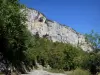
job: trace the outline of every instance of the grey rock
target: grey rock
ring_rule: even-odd
[[[38,32],[39,36],[42,37],[45,35],[48,35],[48,39],[52,40],[54,42],[59,41],[57,42],[69,43],[75,46],[79,46],[85,51],[91,51],[93,50],[90,43],[89,43],[85,40],[85,36],[77,32],[73,29],[72,28],[65,25],[62,25],[54,21],[49,20],[41,13],[36,10],[32,9],[26,8],[25,12],[26,11],[28,21],[26,23],[28,26],[29,31],[34,35]]]

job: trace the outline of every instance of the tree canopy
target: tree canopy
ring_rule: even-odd
[[[86,38],[87,41],[91,43],[94,50],[99,50],[100,48],[100,34],[95,32],[92,30],[90,34],[85,34]]]

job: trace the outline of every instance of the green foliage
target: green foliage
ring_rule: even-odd
[[[79,48],[74,47],[71,45],[67,45],[64,52],[65,56],[65,60],[66,64],[65,69],[69,70],[74,69],[81,66],[81,60],[80,62],[81,58],[82,52],[81,54],[82,50]]]
[[[95,73],[100,72],[100,54],[99,53],[91,52],[86,56],[88,57],[85,57],[83,64],[83,68],[85,69],[89,69],[92,74],[97,74]]]
[[[85,59],[83,63],[84,65],[83,64],[84,68],[90,69],[89,70],[92,72],[90,73],[97,74],[95,73],[100,72],[100,67],[99,69],[100,65],[100,34],[95,32],[92,30],[90,34],[86,34],[86,40],[92,44],[94,50],[92,51],[94,52],[90,52]]]
[[[22,67],[22,64],[29,65],[36,65],[36,62],[44,66],[49,65],[54,69],[61,70],[71,70],[82,67],[80,68],[88,69],[92,72],[96,73],[96,72],[100,71],[100,54],[98,51],[97,53],[93,52],[90,53],[84,52],[80,49],[82,48],[76,47],[74,46],[68,43],[68,44],[61,43],[57,42],[53,42],[47,39],[45,35],[44,38],[39,38],[38,32],[34,37],[29,31],[28,31],[25,24],[26,18],[23,12],[22,12],[19,10],[25,7],[19,3],[19,0],[0,0],[0,50],[1,48],[0,53],[2,53],[5,60],[6,60],[6,64],[8,64],[6,67],[8,68],[10,66],[9,64],[12,64],[15,68]],[[91,34],[86,34],[87,37],[85,38],[92,44],[94,49],[97,50],[99,50],[100,48],[100,35],[96,33],[92,32]],[[83,72],[85,71],[77,70],[73,72],[78,75],[77,72],[81,75],[80,71],[81,72],[84,74],[82,75],[89,75],[86,71],[86,74]]]
[[[49,65],[54,69],[63,70],[73,70],[77,68],[81,68],[91,71],[92,74],[94,71],[95,75],[99,69],[100,65],[98,64],[100,64],[100,60],[99,53],[96,53],[92,52],[88,53],[83,51],[82,50],[81,48],[72,46],[71,44],[67,44],[56,42],[53,43],[52,41],[48,40],[45,38],[39,38],[39,35],[35,35],[37,36],[32,36],[33,43],[31,40],[32,44],[29,48],[31,48],[31,50],[28,50],[27,55],[31,57],[29,58],[33,61],[37,60],[37,62],[44,66]]]
[[[24,51],[26,51],[27,50],[26,43],[25,43],[28,38],[27,37],[27,33],[26,35],[27,29],[25,23],[26,19],[22,12],[20,12],[20,10],[22,7],[22,6],[19,2],[18,0],[0,0],[0,51],[3,55],[5,60],[7,60],[6,64],[10,65],[8,64],[12,63],[10,64],[15,65],[21,63],[21,61],[24,61],[25,57]]]
[[[91,43],[94,49],[94,51],[96,51],[100,49],[100,34],[95,32],[92,30],[90,34],[85,34],[86,38],[87,41]]]
[[[62,43],[54,42],[56,43],[53,43],[49,52],[49,61],[48,62],[51,67],[57,69],[63,69],[64,65],[65,67],[64,60],[64,56],[65,58],[64,51],[64,46],[66,46]],[[60,64],[60,65],[59,66],[59,64]]]
[[[91,75],[91,73],[89,71],[81,69],[77,69],[73,71],[69,74],[67,75]]]
[[[69,70],[74,69],[81,66],[82,60],[81,62],[82,54],[84,54],[84,52],[79,48],[75,47],[70,44],[66,44],[57,42],[53,43],[52,41],[48,40],[45,38],[39,38],[37,34],[36,36],[32,36],[31,45],[29,46],[29,50],[26,51],[27,57],[29,57],[28,60],[29,58],[31,62],[32,59],[32,61],[36,61],[42,65],[45,66],[48,64],[49,65],[53,68],[56,69],[64,69]]]

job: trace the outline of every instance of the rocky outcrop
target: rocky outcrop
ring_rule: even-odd
[[[26,22],[28,26],[28,28],[33,35],[35,35],[38,31],[39,36],[41,37],[45,36],[49,38],[48,39],[52,40],[54,42],[56,41],[65,43],[69,43],[75,46],[79,46],[85,51],[92,51],[92,48],[90,44],[85,40],[85,36],[77,32],[73,29],[72,28],[65,25],[62,25],[54,21],[49,20],[41,13],[36,10],[32,9],[30,9],[26,8],[26,12],[28,21]]]

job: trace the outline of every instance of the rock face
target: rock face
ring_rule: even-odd
[[[90,44],[85,40],[85,36],[77,32],[73,29],[67,26],[63,25],[60,24],[54,21],[49,20],[41,13],[36,10],[32,9],[26,8],[26,12],[28,21],[26,22],[28,26],[28,28],[33,35],[35,35],[37,32],[41,38],[42,37],[45,36],[46,37],[54,42],[59,41],[57,42],[69,43],[75,46],[79,46],[85,51],[92,51],[92,48]]]

